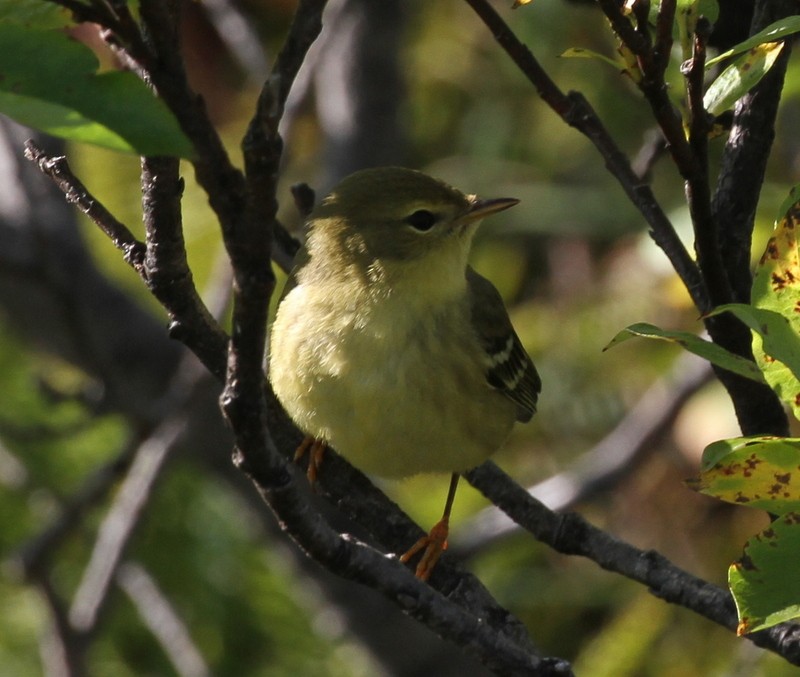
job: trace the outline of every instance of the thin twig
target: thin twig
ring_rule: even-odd
[[[148,234],[148,244],[143,243],[135,237],[129,228],[115,218],[72,172],[65,157],[50,157],[30,139],[26,144],[25,157],[34,162],[44,174],[51,178],[69,202],[77,205],[111,240],[122,253],[125,260],[139,275],[168,312],[171,322],[172,335],[190,347],[211,373],[221,380],[225,372],[224,353],[228,338],[208,311],[196,291],[186,262],[181,230],[179,200],[182,190],[182,182],[173,173],[171,181],[165,173],[159,180],[157,174],[165,171],[164,163],[177,167],[177,161],[169,158],[151,158],[144,161],[145,223]]]
[[[28,578],[33,578],[45,569],[48,560],[63,540],[75,531],[88,510],[104,499],[118,480],[128,468],[141,439],[137,438],[125,445],[115,458],[95,470],[77,491],[66,500],[55,520],[21,548],[15,557]]]
[[[707,286],[712,307],[733,301],[731,286],[723,264],[718,235],[718,225],[711,209],[711,195],[708,164],[708,136],[710,129],[710,119],[703,102],[703,95],[707,39],[711,28],[707,20],[700,18],[693,41],[693,53],[686,72],[688,100],[690,117],[689,128],[689,145],[695,160],[686,181],[686,193],[694,230],[698,262]]]
[[[161,646],[180,677],[207,677],[212,674],[201,653],[193,641],[185,624],[153,579],[141,564],[134,562],[124,562],[117,571],[115,580],[134,605],[139,615]]]
[[[25,143],[25,157],[36,164],[43,173],[52,179],[65,196],[68,202],[75,205],[85,214],[110,238],[112,242],[122,253],[125,261],[141,274],[145,250],[145,245],[135,237],[131,231],[111,214],[102,203],[95,198],[72,172],[64,156],[50,157],[30,139]]]
[[[676,10],[676,0],[661,0],[656,23],[656,37],[653,49],[653,55],[654,67],[658,69],[661,73],[664,73],[669,63],[673,42],[673,33],[674,21]]]
[[[124,552],[150,498],[153,488],[169,453],[185,430],[186,418],[182,415],[177,419],[170,416],[139,449],[128,473],[111,508],[103,519],[92,554],[74,598],[69,615],[71,627],[85,633],[91,632],[95,628],[101,608],[107,600],[110,584]]]
[[[492,33],[498,42],[533,85],[544,101],[568,124],[582,133],[593,143],[604,159],[607,167],[648,223],[651,235],[659,247],[663,250],[686,287],[697,308],[710,308],[706,287],[698,269],[648,185],[643,184],[631,168],[629,160],[616,144],[594,110],[581,94],[574,92],[565,95],[546,73],[530,51],[516,36],[499,15],[486,0],[466,0]],[[641,38],[627,19],[618,12],[628,27],[635,43],[640,44]]]

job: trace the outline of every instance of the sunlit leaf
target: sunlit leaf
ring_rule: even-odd
[[[18,25],[0,24],[0,111],[22,123],[63,138],[95,144],[116,150],[144,155],[171,155],[188,158],[192,152],[192,146],[165,105],[133,73],[123,72],[96,73],[99,63],[90,49],[59,31],[31,29]]]
[[[687,485],[699,492],[730,503],[766,510],[775,514],[782,514],[793,511],[800,511],[800,439],[771,437],[746,437],[714,442],[704,450],[700,474],[697,478],[687,481]]]
[[[653,325],[645,323],[636,323],[619,332],[608,344],[605,349],[615,346],[624,341],[634,337],[641,337],[662,340],[675,343],[718,366],[757,382],[764,383],[764,377],[755,363],[731,352],[713,343],[688,332],[663,330]]]
[[[563,58],[582,58],[595,59],[603,62],[615,68],[615,70],[620,71],[624,70],[625,66],[618,61],[592,50],[581,48],[569,48],[560,55]]]
[[[800,418],[800,255],[796,234],[800,224],[800,204],[792,194],[782,207],[785,213],[776,223],[775,229],[758,264],[752,288],[752,306],[736,304],[721,307],[714,312],[729,310],[753,330],[753,350],[756,361],[764,374],[767,382],[781,399],[792,407],[796,417]]]
[[[613,67],[616,71],[627,75],[637,82],[641,79],[641,74],[636,57],[624,44],[619,44],[617,50],[620,55],[620,59],[616,60],[589,49],[581,48],[570,48],[564,51],[560,56],[564,58],[580,58],[595,59]]]
[[[714,313],[731,312],[754,332],[753,349],[757,363],[770,387],[774,390],[781,400],[792,406],[795,412],[800,412],[800,337],[787,316],[775,311],[743,304],[728,304],[715,309]]]
[[[516,9],[521,6],[523,6],[533,1],[531,0],[514,0],[514,2],[512,6],[512,9]]]
[[[766,530],[749,540],[745,546],[742,558],[732,564],[728,573],[728,583],[735,600],[739,618],[737,632],[740,636],[800,617],[800,577],[798,573],[798,553],[800,549],[800,515],[790,512],[776,520]]]
[[[776,41],[800,31],[800,16],[794,15],[782,19],[775,22],[746,40],[738,44],[714,58],[707,61],[705,66],[708,68],[725,59],[749,50],[763,43]]]
[[[783,47],[783,42],[768,42],[754,47],[726,68],[713,82],[709,87],[704,96],[704,106],[711,115],[718,115],[732,107],[738,100],[759,82],[774,64]]]

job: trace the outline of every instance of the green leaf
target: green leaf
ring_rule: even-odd
[[[91,50],[59,31],[26,28],[20,25],[0,24],[0,111],[22,123],[63,138],[95,144],[116,150],[144,155],[170,155],[190,158],[192,146],[165,105],[133,73],[123,72],[96,73],[99,63]]]
[[[21,24],[28,27],[45,29],[54,28],[59,28],[73,24],[71,12],[55,4],[41,0],[0,0],[0,22]]]
[[[711,115],[718,115],[732,107],[738,100],[759,82],[774,64],[783,47],[783,42],[768,42],[753,47],[728,67],[715,79],[706,92],[703,101],[705,107]]]
[[[800,224],[800,204],[793,189],[782,207],[782,216],[776,223],[774,232],[757,266],[752,289],[752,306],[733,305],[718,309],[716,313],[728,308],[753,330],[753,350],[755,358],[768,383],[783,401],[791,406],[796,417],[800,419],[800,254],[796,234]]]
[[[586,58],[598,60],[611,66],[619,72],[625,70],[625,65],[624,64],[604,55],[589,49],[579,48],[569,48],[562,53],[559,57],[566,58]]]
[[[754,362],[732,353],[713,343],[687,332],[663,330],[653,325],[645,323],[636,323],[619,332],[604,349],[605,350],[633,337],[641,337],[668,341],[674,343],[722,368],[760,383],[764,383],[764,377]]]
[[[675,20],[679,41],[681,45],[684,60],[690,58],[692,50],[692,41],[698,19],[703,15],[712,25],[716,22],[719,15],[719,8],[717,0],[677,0],[676,7]]]
[[[795,212],[800,201],[800,183],[792,187],[786,197],[782,202],[778,210],[777,218],[775,220],[775,229],[783,228],[787,227],[791,229],[796,223],[797,217]],[[794,218],[794,222],[785,225],[781,222]]]
[[[792,406],[796,415],[800,414],[800,337],[787,316],[775,311],[743,304],[727,304],[714,310],[713,315],[725,312],[731,312],[754,332],[753,350],[757,365],[763,373],[767,383],[776,393],[781,400]]]
[[[636,57],[624,44],[620,43],[617,49],[620,59],[616,60],[589,49],[579,48],[570,48],[564,51],[560,56],[563,58],[586,58],[598,60],[613,67],[618,72],[629,76],[635,82],[641,81],[641,74]]]
[[[747,437],[716,441],[704,449],[699,477],[687,481],[687,485],[694,490],[730,503],[766,510],[774,514],[783,514],[794,511],[800,511],[800,439],[771,437]]]
[[[749,50],[763,43],[776,41],[800,31],[800,16],[794,15],[775,22],[746,40],[738,44],[714,58],[706,61],[706,69],[721,61],[735,55]]]
[[[4,114],[33,128],[43,130],[51,135],[80,142],[84,142],[126,152],[132,152],[132,147],[121,137],[106,127],[82,115],[75,110],[53,103],[0,91],[0,109]]]
[[[775,521],[765,530],[747,542],[741,559],[731,565],[728,574],[728,583],[735,600],[739,619],[737,634],[742,635],[760,630],[800,617],[800,579],[797,568],[797,555],[800,550],[800,514],[788,513]]]

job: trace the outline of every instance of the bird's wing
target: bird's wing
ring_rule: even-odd
[[[541,381],[533,363],[514,330],[499,292],[488,280],[475,272],[472,268],[467,268],[467,282],[470,289],[472,325],[477,332],[481,344],[485,352],[486,378],[489,385],[500,391],[517,405],[517,421],[527,422],[535,412],[539,393],[541,389]]]

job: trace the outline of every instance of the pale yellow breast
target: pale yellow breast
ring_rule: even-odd
[[[270,380],[277,396],[302,431],[327,441],[363,471],[387,477],[410,475],[421,472],[465,470],[481,463],[503,443],[516,419],[513,403],[486,384],[479,350],[466,320],[465,310],[457,303],[447,303],[448,310],[396,303],[392,296],[377,303],[354,302],[348,306],[334,293],[311,306],[308,293],[301,285],[292,290],[281,303],[274,326],[270,351]],[[420,322],[421,313],[434,320]]]

